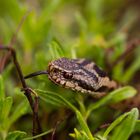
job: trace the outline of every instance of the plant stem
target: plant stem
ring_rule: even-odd
[[[31,90],[27,90],[29,89],[26,83],[21,69],[16,57],[16,53],[14,49],[10,47],[8,47],[0,46],[0,49],[10,51],[11,54],[13,58],[14,63],[18,73],[20,79],[22,84],[22,86],[25,92],[24,93],[24,94],[27,98],[31,107],[31,108],[33,112],[33,131],[32,133],[34,137],[37,133],[36,130],[36,122],[37,124],[37,125],[39,133],[43,132],[42,131],[42,129],[40,125],[38,114],[38,97],[36,98],[35,96],[35,102],[34,102],[32,97],[31,94],[32,93]],[[45,140],[44,136],[43,138],[42,136],[42,140]]]

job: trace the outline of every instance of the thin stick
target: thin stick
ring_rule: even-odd
[[[63,118],[60,120],[59,120],[56,122],[52,132],[51,139],[52,140],[56,139],[55,138],[56,131],[58,127],[60,124],[61,123],[68,119],[70,116],[71,118],[72,112],[68,112],[70,113],[66,113],[68,114]]]
[[[58,126],[61,122],[62,121],[57,121],[54,128],[52,132],[51,140],[54,140],[55,135],[56,131],[56,130]]]
[[[33,112],[33,136],[37,135],[36,134],[36,122],[40,133],[42,132],[42,130],[39,122],[38,113],[38,98],[39,97],[35,98],[35,102],[34,103],[31,95],[31,92],[32,94],[31,90],[26,90],[27,89],[29,89],[25,81],[24,77],[22,73],[22,71],[16,57],[16,53],[14,49],[9,47],[0,46],[0,49],[6,50],[11,52],[11,54],[13,58],[14,63],[18,73],[20,79],[22,84],[23,89],[25,89],[25,91],[24,94],[27,98],[31,107],[31,108]],[[42,140],[44,140],[46,139],[42,137]]]
[[[34,108],[34,112],[32,113],[34,113],[33,118],[33,132],[32,130],[33,136],[35,136],[37,132],[36,131],[36,122],[37,118],[38,114],[37,116],[38,112],[38,96],[36,92],[30,88],[26,87],[28,88],[24,88],[20,91],[30,92],[31,93],[35,96],[34,106],[33,104]]]

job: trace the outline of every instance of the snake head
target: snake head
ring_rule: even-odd
[[[57,84],[61,85],[66,87],[66,83],[69,81],[72,81],[73,76],[74,72],[74,70],[78,69],[78,65],[73,62],[74,61],[67,59],[69,58],[62,58],[55,60],[49,63],[48,67],[49,79]]]

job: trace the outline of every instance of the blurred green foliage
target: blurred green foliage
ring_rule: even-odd
[[[109,105],[116,103],[131,97],[135,96],[136,92],[135,88],[139,83],[140,56],[139,54],[140,50],[139,46],[128,56],[112,67],[110,67],[127,48],[128,41],[132,40],[139,37],[139,15],[137,14],[139,11],[139,2],[132,2],[128,0],[124,1],[119,0],[115,1],[111,0],[73,0],[69,1],[59,0],[38,0],[34,1],[16,0],[10,0],[8,1],[0,0],[0,45],[9,45],[12,38],[23,16],[28,15],[17,34],[17,38],[13,46],[17,52],[17,56],[21,66],[24,75],[35,71],[47,69],[48,62],[61,57],[76,58],[86,58],[96,62],[101,67],[109,73],[111,77],[119,83],[128,85],[131,84],[131,86],[126,86],[111,92],[104,97],[95,101],[87,95],[78,94],[66,89],[64,89],[55,85],[48,80],[47,76],[40,76],[27,81],[29,86],[36,90],[40,98],[39,115],[44,134],[50,133],[52,129],[58,121],[63,120],[59,125],[55,134],[57,139],[64,140],[68,139],[83,140],[100,140],[110,139],[115,140],[119,133],[119,140],[122,140],[130,138],[134,140],[138,138],[132,137],[136,132],[140,133],[140,129],[138,120],[138,110],[135,108],[124,114],[121,110],[110,109]],[[0,139],[14,140],[23,138],[28,139],[32,139],[31,135],[32,127],[32,115],[28,104],[20,90],[20,83],[13,63],[9,63],[3,71],[0,80]],[[108,122],[114,122],[107,128],[102,129],[96,133],[97,127]],[[50,139],[49,135],[45,136]],[[0,53],[3,56],[2,50]]]

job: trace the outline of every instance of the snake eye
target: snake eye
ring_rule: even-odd
[[[59,71],[57,69],[53,69],[53,72],[56,73]]]
[[[58,70],[57,69],[53,69],[52,72],[54,73],[58,73]]]
[[[73,74],[71,73],[63,72],[63,77],[67,79],[71,79],[73,76]]]

